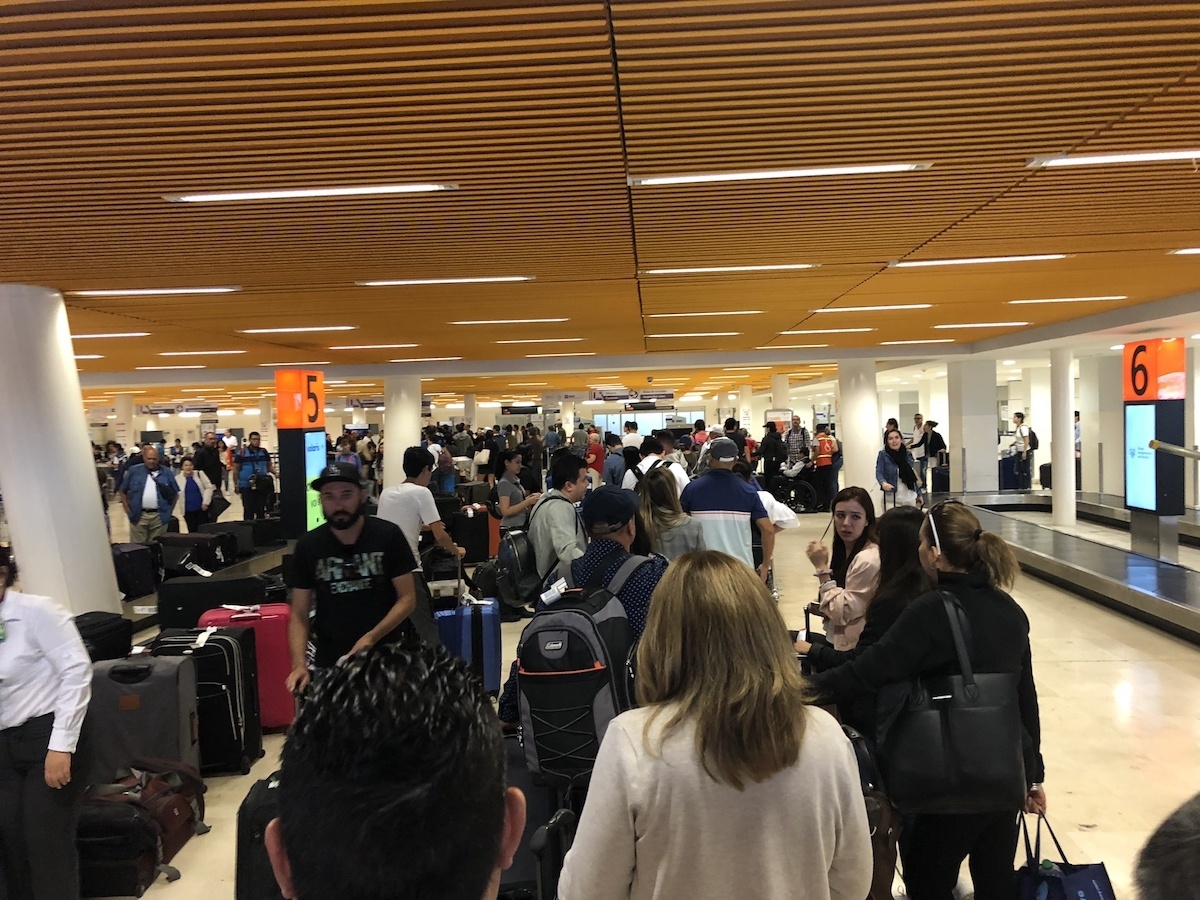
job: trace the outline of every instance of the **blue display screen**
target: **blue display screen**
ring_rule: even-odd
[[[1149,442],[1156,437],[1156,408],[1154,404],[1125,404],[1125,497],[1127,506],[1152,512],[1157,512],[1157,469],[1156,452],[1149,447]]]
[[[324,519],[319,492],[315,491],[308,485],[319,476],[327,464],[326,433],[322,431],[305,431],[306,510],[306,527],[309,532],[323,523]]]

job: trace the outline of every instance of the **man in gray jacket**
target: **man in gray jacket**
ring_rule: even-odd
[[[587,537],[574,504],[582,500],[588,489],[587,467],[585,461],[574,454],[565,453],[559,455],[551,465],[551,480],[554,487],[542,496],[531,512],[528,533],[535,552],[537,570],[544,579],[552,573],[557,580],[559,569],[585,553],[587,545]]]

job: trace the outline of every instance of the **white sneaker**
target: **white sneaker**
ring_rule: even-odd
[[[973,885],[966,876],[960,875],[958,882],[955,887],[953,893],[955,900],[973,900],[974,896]]]

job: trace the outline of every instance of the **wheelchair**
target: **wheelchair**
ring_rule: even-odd
[[[806,461],[800,471],[794,476],[788,476],[782,473],[774,477],[768,489],[775,498],[797,513],[817,512],[817,492],[813,482],[815,466],[811,461]]]

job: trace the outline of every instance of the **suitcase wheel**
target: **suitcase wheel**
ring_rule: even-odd
[[[252,763],[247,757],[243,757],[241,763],[240,770],[240,774],[247,775],[251,772]]]
[[[181,874],[179,870],[175,867],[163,864],[161,864],[156,868],[160,873],[164,874],[168,882],[173,882],[179,880]]]

